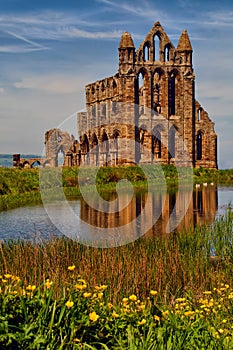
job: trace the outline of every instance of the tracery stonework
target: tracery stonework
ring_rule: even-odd
[[[159,162],[165,164],[171,163],[182,164],[182,155],[184,151],[179,141],[178,134],[182,139],[187,148],[192,166],[197,167],[217,168],[217,138],[214,128],[214,124],[210,119],[207,113],[195,98],[194,72],[192,62],[192,47],[186,29],[182,32],[176,49],[158,21],[156,23],[136,51],[131,35],[126,31],[122,36],[119,47],[119,67],[117,75],[86,85],[86,112],[78,113],[78,122],[79,142],[74,141],[68,151],[62,148],[65,155],[65,165],[112,165]],[[48,137],[52,131],[47,131],[46,136],[46,162],[53,166],[57,166],[57,153],[61,139],[57,139],[57,146],[50,142]],[[55,129],[54,133],[61,136],[62,131]],[[145,153],[145,149],[150,151]]]

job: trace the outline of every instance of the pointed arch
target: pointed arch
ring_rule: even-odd
[[[197,114],[197,121],[200,122],[201,121],[201,117],[202,111],[203,110],[201,106],[199,109],[198,107]]]
[[[84,133],[83,138],[81,145],[81,149],[83,154],[87,154],[89,151],[89,143],[88,138],[86,134],[85,135]]]
[[[151,46],[150,42],[146,42],[143,47],[143,61],[145,62],[150,60],[150,46]]]
[[[106,165],[105,166],[108,164],[109,150],[109,139],[105,130],[104,129],[102,134],[100,148],[101,155],[101,159],[102,165]]]
[[[196,140],[197,148],[197,160],[202,160],[203,156],[203,131],[201,130],[199,130],[197,134]]]
[[[171,58],[170,56],[171,44],[169,43],[165,45],[164,50],[164,62],[169,62]]]
[[[176,135],[177,131],[176,127],[172,126],[171,127],[169,131],[168,147],[169,155],[169,159],[177,157],[176,156]]]
[[[163,101],[162,100],[163,98],[164,84],[162,76],[164,75],[164,71],[161,69],[159,68],[155,70],[153,77],[153,81],[152,98],[152,110],[156,112],[157,113],[161,113]]]
[[[154,54],[154,61],[160,61],[160,48],[161,34],[160,32],[156,32],[153,38]]]
[[[137,77],[136,88],[136,101],[139,106],[139,116],[143,114],[144,114],[146,105],[145,86],[145,79],[148,75],[147,71],[145,68],[141,68],[138,73]]]
[[[169,75],[168,86],[168,114],[171,115],[175,115],[176,113],[176,102],[177,78],[179,74],[177,70],[174,69]]]
[[[119,138],[120,134],[119,130],[115,129],[117,130],[114,130],[113,135],[113,141],[112,139],[113,143],[112,146],[113,160],[112,160],[114,165],[116,165],[120,162],[118,161],[119,153]]]

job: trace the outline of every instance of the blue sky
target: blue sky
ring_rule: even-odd
[[[220,168],[233,168],[233,112],[233,6],[231,0],[214,1],[182,0],[171,1],[140,0],[92,0],[81,1],[75,0],[40,1],[24,0],[0,0],[0,153],[34,153],[41,154],[43,145],[45,131],[58,125],[69,116],[85,108],[84,88],[86,84],[116,73],[118,69],[118,47],[121,34],[125,31],[131,32],[136,47],[138,47],[155,22],[159,20],[175,47],[182,31],[185,27],[189,34],[194,51],[194,66],[196,77],[196,97],[215,123],[215,128],[219,139],[218,152]]]

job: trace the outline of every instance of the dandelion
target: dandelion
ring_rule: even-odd
[[[76,284],[75,287],[77,290],[83,290],[87,288],[87,285],[85,284]]]
[[[99,293],[98,293],[97,297],[98,295],[98,299],[102,299],[103,297],[103,293],[101,292]]]
[[[145,321],[147,320],[143,319],[139,322],[138,323],[139,327],[140,326],[145,324],[147,322]]]
[[[163,317],[167,317],[169,315],[169,311],[167,310],[162,312]]]
[[[72,301],[67,301],[65,305],[69,308],[72,308],[74,304],[74,302]]]
[[[132,294],[134,295],[129,296],[129,299],[132,301],[136,301],[137,299],[136,295]]]
[[[178,298],[177,297],[176,302],[181,303],[186,301],[186,298]]]
[[[53,282],[49,281],[49,279],[47,279],[45,283],[46,288],[49,289],[51,288]]]
[[[184,314],[186,317],[193,316],[195,313],[195,311],[186,311]]]
[[[115,311],[113,311],[112,315],[114,318],[118,318],[119,317],[119,313],[118,315]]]
[[[96,322],[98,320],[99,316],[98,313],[97,315],[95,311],[94,311],[90,313],[89,312],[89,317],[92,322]]]
[[[74,271],[75,267],[75,265],[71,265],[73,266],[68,266],[68,270],[70,271]]]
[[[26,288],[26,290],[30,291],[34,291],[36,288],[36,286],[34,285],[28,285]]]
[[[124,297],[122,300],[122,301],[125,305],[128,301],[128,298]]]
[[[154,296],[157,294],[158,294],[158,292],[154,290],[151,290],[150,293],[153,297]]]
[[[89,298],[90,297],[92,293],[90,292],[84,292],[83,294],[84,298]]]

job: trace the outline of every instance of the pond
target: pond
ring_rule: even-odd
[[[187,228],[199,224],[210,224],[218,216],[224,214],[228,205],[233,202],[233,187],[217,187],[209,185],[204,188],[195,189],[189,198],[185,191],[180,193],[174,192],[165,193],[157,191],[152,193],[145,193],[142,191],[138,191],[132,195],[124,192],[119,193],[119,202],[114,201],[115,196],[109,194],[105,204],[111,202],[115,205],[111,207],[99,205],[99,198],[97,199],[92,195],[89,196],[88,203],[82,198],[64,203],[56,202],[46,206],[46,211],[43,205],[25,207],[7,211],[0,213],[0,240],[13,240],[18,239],[39,241],[45,239],[49,239],[55,236],[59,237],[66,236],[78,239],[81,243],[90,244],[92,241],[94,246],[105,246],[107,247],[126,244],[144,235],[150,236],[167,233],[175,229],[179,232],[185,227]],[[109,240],[110,235],[112,240],[103,245],[103,241]],[[187,207],[183,204],[188,201]],[[119,203],[125,203],[120,207]]]

